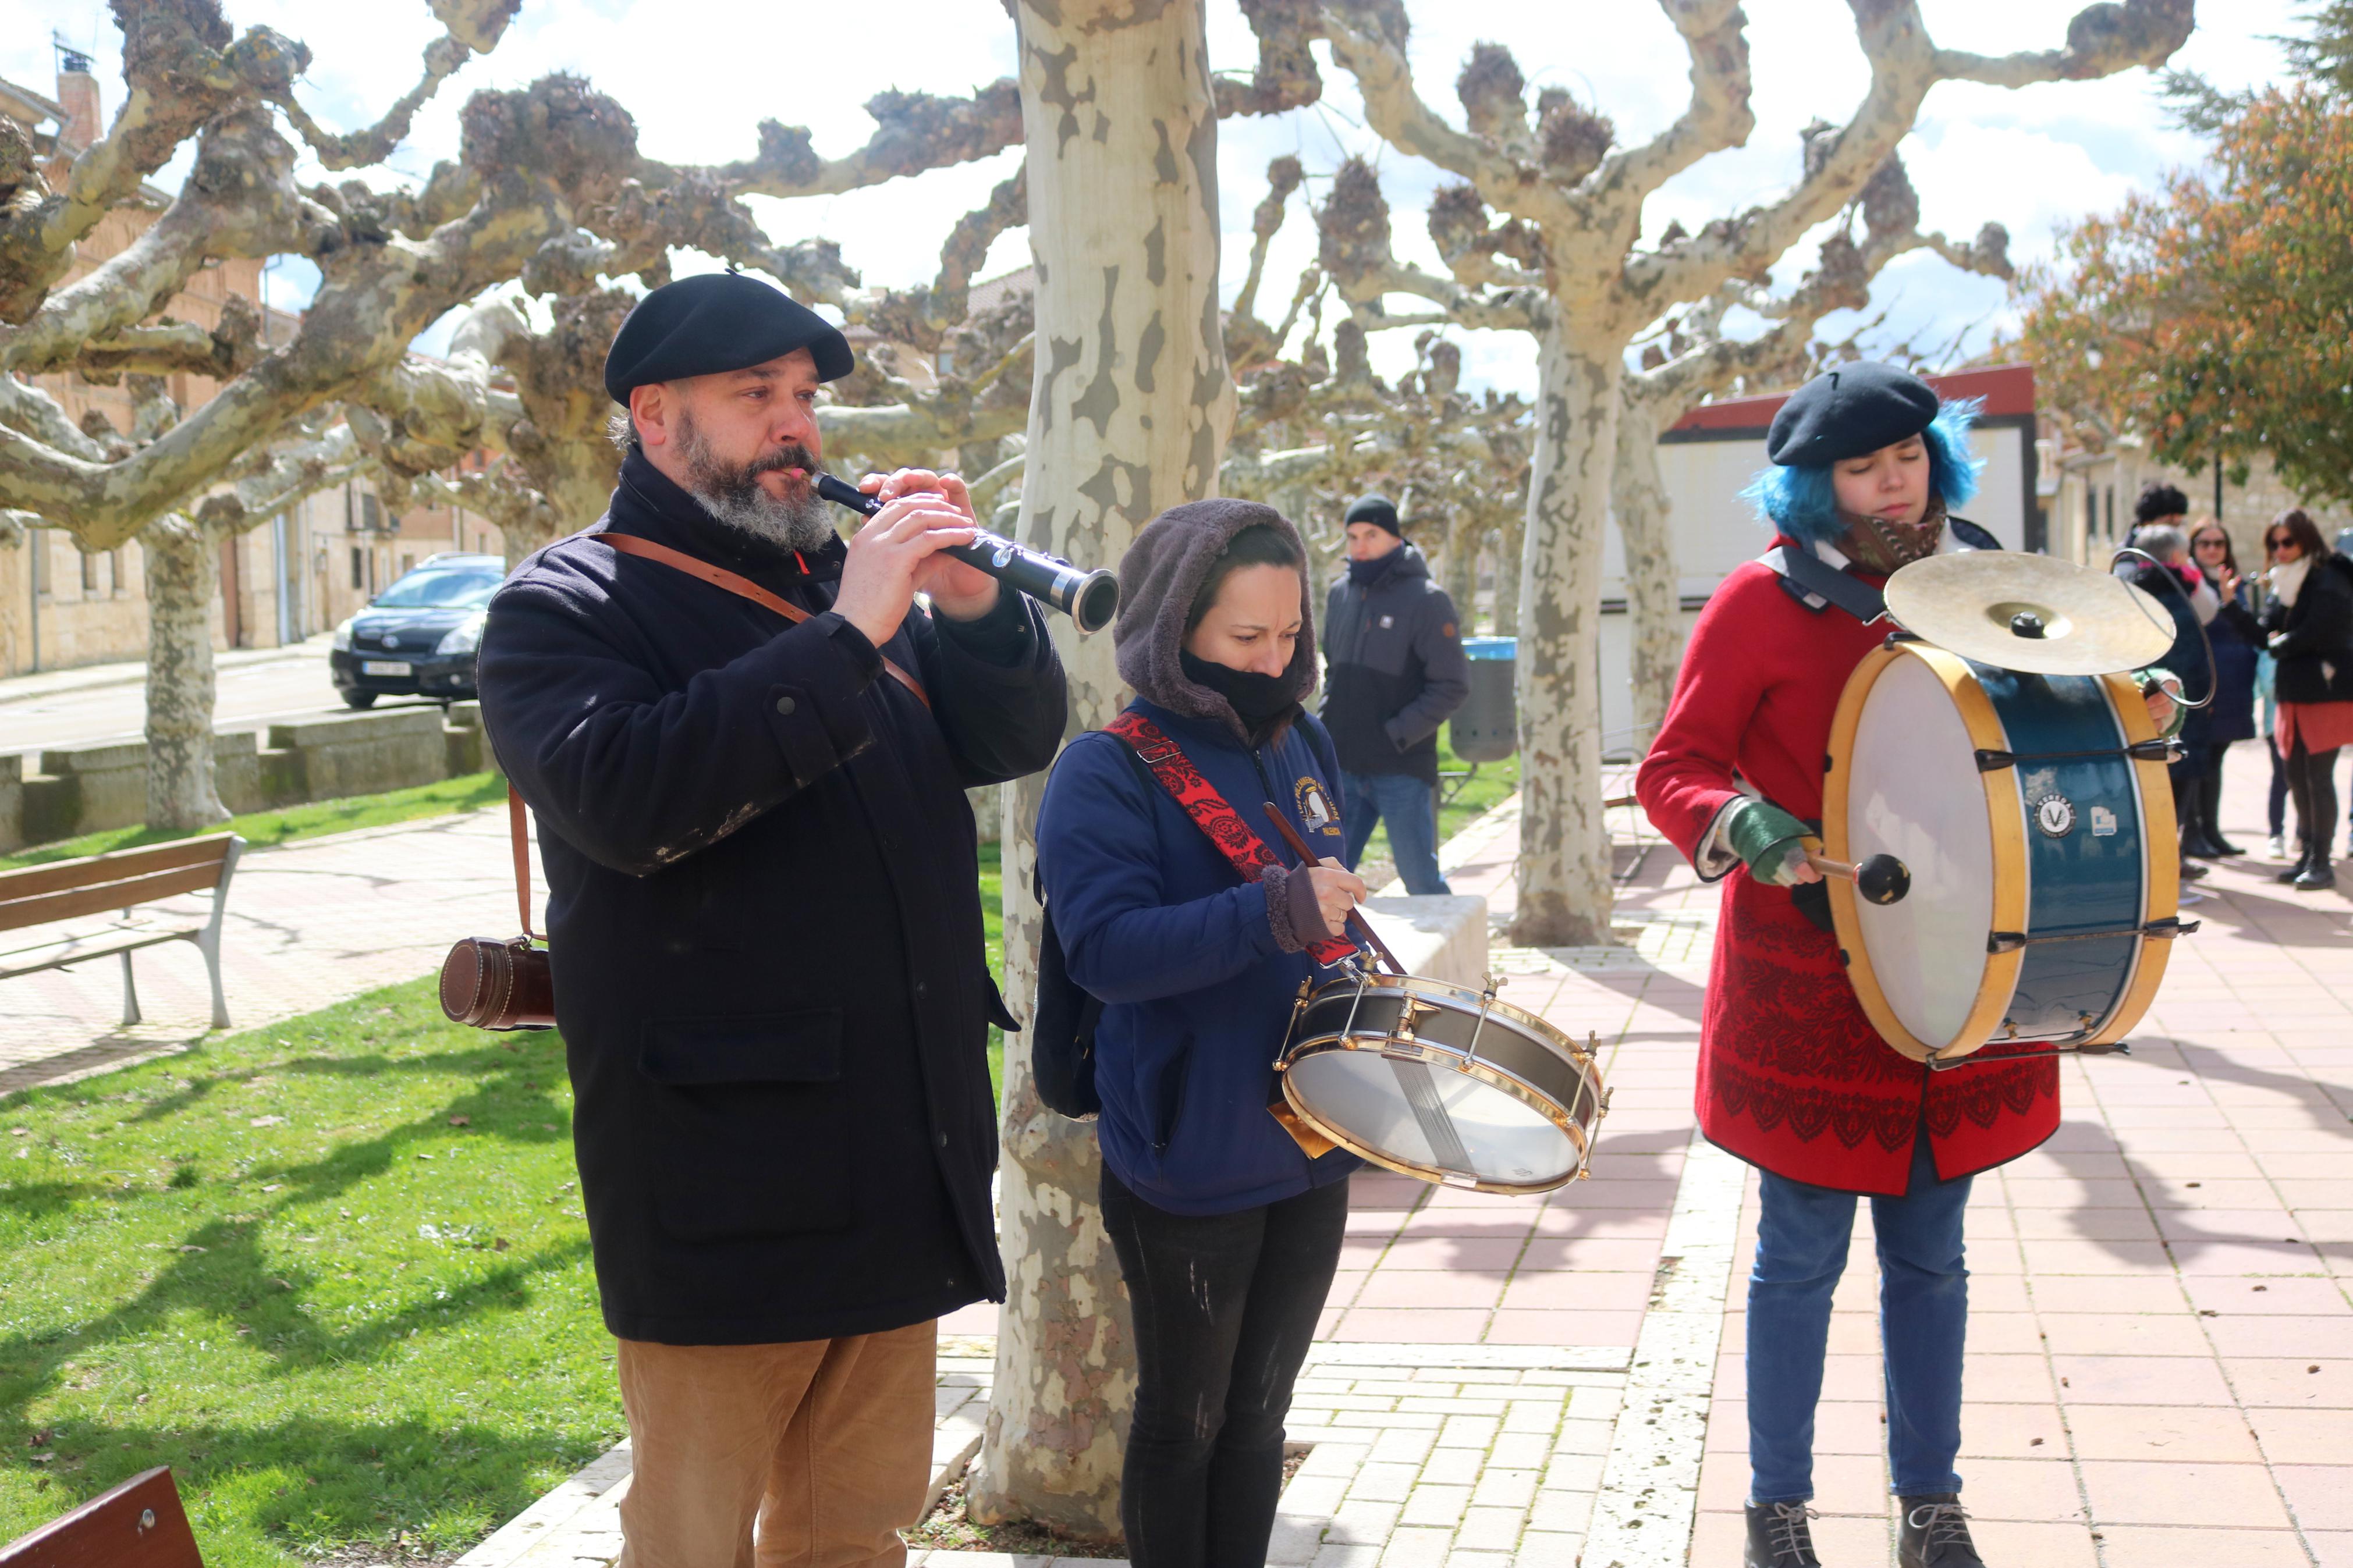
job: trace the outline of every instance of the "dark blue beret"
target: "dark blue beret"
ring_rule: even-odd
[[[1344,517],[1344,526],[1361,521],[1370,523],[1402,538],[1400,521],[1394,505],[1388,499],[1377,493],[1362,496],[1350,505]]]
[[[651,290],[629,311],[608,353],[604,370],[605,386],[615,403],[626,405],[635,386],[749,368],[804,347],[810,350],[821,382],[847,376],[853,367],[852,353],[842,331],[771,284],[740,273],[722,272],[686,277]]]
[[[1916,376],[1888,364],[1858,361],[1824,373],[1789,396],[1773,420],[1767,437],[1767,457],[1776,465],[1815,468],[1872,452],[1925,431],[1936,417],[1940,405],[1936,391]]]

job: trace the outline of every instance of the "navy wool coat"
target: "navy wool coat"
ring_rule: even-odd
[[[880,651],[829,609],[844,554],[838,542],[805,561],[733,534],[635,453],[607,519],[526,560],[491,605],[479,668],[485,725],[501,763],[538,816],[558,1016],[575,1096],[575,1140],[605,1320],[617,1337],[677,1344],[776,1342],[883,1331],[1004,1293],[989,1194],[997,1143],[986,1060],[987,1024],[1004,1011],[985,965],[973,820],[962,791],[1044,767],[1065,724],[1064,677],[1035,605],[1008,593],[994,614],[964,626],[914,612]],[[668,566],[599,543],[606,529],[640,535],[739,573],[813,614],[802,625]],[[932,708],[882,671],[884,655],[921,679]]]

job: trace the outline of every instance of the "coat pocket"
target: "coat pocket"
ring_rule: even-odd
[[[1154,1116],[1154,1145],[1155,1152],[1165,1152],[1173,1142],[1181,1119],[1194,1052],[1192,1037],[1187,1034],[1156,1074]]]
[[[852,1139],[857,1122],[842,1089],[841,1012],[827,1009],[754,1016],[655,1021],[648,1026],[638,1064],[649,1083],[643,1173],[662,1230],[683,1242],[727,1241],[845,1228],[853,1219]]]

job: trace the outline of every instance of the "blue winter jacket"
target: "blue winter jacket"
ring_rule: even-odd
[[[1331,975],[1304,952],[1285,952],[1276,944],[1263,885],[1242,882],[1228,859],[1113,735],[1092,731],[1072,742],[1056,765],[1041,806],[1037,837],[1042,882],[1072,982],[1105,1004],[1096,1035],[1096,1084],[1103,1104],[1097,1129],[1103,1158],[1121,1182],[1158,1207],[1186,1215],[1222,1214],[1271,1204],[1345,1177],[1359,1162],[1339,1151],[1311,1161],[1266,1110],[1301,981]],[[1330,745],[1308,715],[1253,754],[1223,727],[1138,700],[1133,706],[1166,733],[1285,865],[1293,861],[1262,809],[1272,799],[1317,851],[1340,854],[1343,814],[1311,832],[1303,807],[1313,781],[1339,806],[1338,772],[1317,759]]]

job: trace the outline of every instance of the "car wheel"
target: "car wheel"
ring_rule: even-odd
[[[342,693],[343,700],[347,707],[353,710],[364,710],[371,708],[377,700],[378,693],[365,690],[347,690]]]

